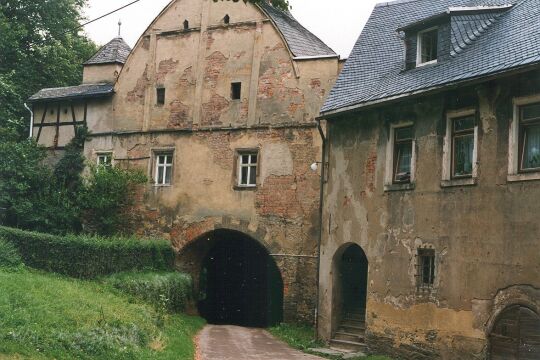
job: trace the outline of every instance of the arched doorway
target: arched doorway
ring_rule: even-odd
[[[527,307],[516,305],[505,309],[498,317],[496,321],[489,337],[490,347],[489,351],[491,360],[535,360],[540,359],[540,319],[539,315]]]
[[[333,272],[334,272],[333,311],[333,324],[335,330],[343,322],[350,318],[364,322],[367,302],[368,268],[368,260],[364,252],[361,247],[355,244],[347,244],[336,252],[334,259]]]
[[[199,301],[198,306],[200,314],[211,324],[229,324],[253,327],[265,327],[281,323],[283,315],[283,281],[279,270],[274,260],[265,248],[255,240],[248,236],[239,232],[227,230],[219,230],[204,239],[207,250],[202,260],[199,283]]]

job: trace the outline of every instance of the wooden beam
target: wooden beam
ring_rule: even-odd
[[[41,134],[42,128],[47,114],[48,108],[48,102],[45,106],[44,113],[43,113],[39,129],[38,134],[36,140],[36,142],[40,142],[39,141]],[[33,124],[32,125],[33,127]]]
[[[58,146],[59,137],[60,123],[60,116],[61,106],[62,105],[58,104],[57,109],[57,115],[56,128],[56,132],[54,140],[54,147],[57,148]]]
[[[76,136],[77,127],[77,123],[76,118],[75,111],[73,103],[70,104],[71,108],[72,116],[72,121],[74,129],[74,133]]]

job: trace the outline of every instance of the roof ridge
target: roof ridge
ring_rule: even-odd
[[[392,0],[394,1],[389,1],[377,3],[375,4],[375,8],[382,7],[387,7],[392,5],[396,5],[400,4],[413,2],[418,1],[423,1],[421,0]]]

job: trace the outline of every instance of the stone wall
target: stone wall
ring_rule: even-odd
[[[516,181],[525,179],[509,176],[509,133],[514,115],[513,99],[540,94],[540,73],[532,72],[486,83],[393,104],[331,120],[329,125],[330,171],[324,206],[322,255],[321,262],[320,334],[327,340],[335,330],[337,320],[333,318],[333,288],[337,286],[331,275],[333,256],[343,244],[355,243],[363,247],[369,262],[367,324],[368,343],[372,351],[391,354],[401,359],[481,359],[486,355],[490,325],[497,313],[496,299],[509,288],[521,295],[518,303],[538,303],[537,292],[540,287],[540,254],[537,250],[540,230],[536,215],[539,210],[540,180]],[[448,112],[471,108],[476,110],[478,125],[478,177],[468,185],[442,182],[444,139]],[[414,124],[416,160],[415,184],[406,188],[385,188],[387,149],[390,124],[409,122]],[[416,282],[417,249],[423,247],[433,248],[436,254],[436,276],[432,291],[419,291]]]

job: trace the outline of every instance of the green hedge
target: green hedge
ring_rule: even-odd
[[[122,273],[113,275],[104,279],[105,283],[121,291],[158,307],[163,307],[172,312],[183,312],[188,302],[192,297],[192,281],[190,276],[186,274],[175,272],[163,273],[139,272]]]
[[[1,237],[0,238],[0,268],[8,268],[17,267],[22,265],[22,260],[17,250],[14,245],[8,242]]]
[[[172,270],[174,263],[174,253],[168,241],[160,240],[143,240],[132,238],[107,238],[83,236],[57,236],[3,227],[0,227],[0,236],[15,246],[27,266],[34,268],[79,278],[94,278],[119,272],[147,270],[162,271]]]

